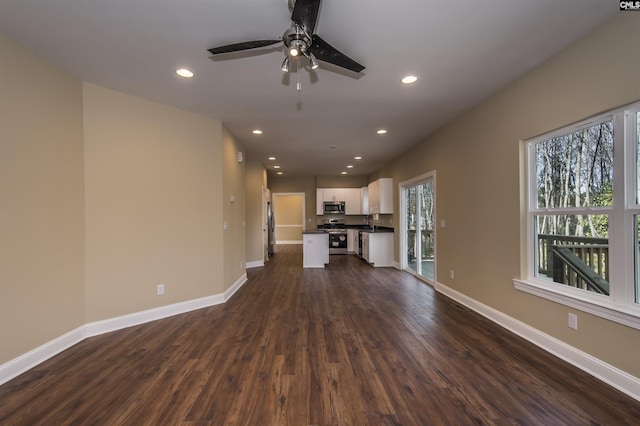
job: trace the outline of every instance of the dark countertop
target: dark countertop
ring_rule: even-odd
[[[394,228],[381,226],[376,226],[373,228],[369,225],[342,225],[338,227],[349,230],[352,229],[372,233],[380,233],[391,232],[391,233],[395,232]],[[319,225],[317,232],[325,232],[333,227],[326,227]],[[310,232],[315,232],[313,231],[307,231]]]
[[[304,234],[326,234],[328,233],[323,230],[306,230],[301,232]]]
[[[376,227],[373,229],[364,229],[360,230],[363,232],[372,233],[391,233],[395,232],[393,228],[380,227]]]

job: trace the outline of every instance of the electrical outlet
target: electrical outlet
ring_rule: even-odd
[[[165,290],[165,288],[164,284],[158,284],[157,287],[156,292],[157,290],[157,295],[163,295]]]
[[[454,270],[450,270],[450,277],[452,280],[456,278],[455,277]]]
[[[578,322],[577,315],[570,313],[568,315],[568,327],[573,329],[576,330],[577,330],[578,326]]]

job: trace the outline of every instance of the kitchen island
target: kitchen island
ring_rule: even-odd
[[[324,268],[329,262],[329,233],[322,231],[303,231],[303,268]]]

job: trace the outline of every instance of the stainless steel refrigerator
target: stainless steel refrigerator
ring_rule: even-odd
[[[275,240],[275,220],[272,203],[271,201],[267,201],[267,221],[268,233],[267,231],[268,237],[268,254],[270,258],[274,252]]]

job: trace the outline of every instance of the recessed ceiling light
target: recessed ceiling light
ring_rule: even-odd
[[[356,160],[360,160],[363,158],[361,156],[357,156],[353,158]]]
[[[277,172],[277,175],[283,175],[283,173],[284,172],[281,171]]]
[[[192,78],[194,75],[194,73],[188,69],[184,68],[182,68],[176,70],[176,74],[182,77],[187,78]]]
[[[276,160],[276,157],[270,156],[272,157],[268,157],[268,161],[269,160],[273,161]]]
[[[403,77],[401,81],[404,84],[411,84],[417,81],[418,78],[416,76],[412,75],[408,75],[404,77]]]
[[[388,133],[387,132],[387,130],[385,129],[379,129],[378,131],[377,129],[377,134],[381,134],[380,135]]]
[[[253,134],[258,135],[262,134],[263,133],[262,130],[258,129],[256,129],[252,131]]]
[[[276,169],[280,169],[281,166],[277,165],[274,165],[273,168]]]
[[[342,175],[346,175],[348,173],[346,171],[342,171],[341,173]]]
[[[349,168],[353,168],[355,166],[351,165],[348,165],[345,167]]]

